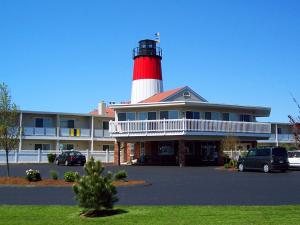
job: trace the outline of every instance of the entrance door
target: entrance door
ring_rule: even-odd
[[[216,162],[218,157],[218,153],[217,146],[215,142],[206,142],[202,144],[201,145],[202,157],[202,161],[210,164]]]

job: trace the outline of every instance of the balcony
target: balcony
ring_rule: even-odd
[[[37,127],[24,127],[23,130],[23,135],[26,136],[56,136],[56,128],[50,128],[46,127],[48,128],[42,127],[43,128]]]
[[[276,141],[276,135],[274,134],[272,134],[269,139],[264,142],[273,142],[271,143],[276,142],[295,142],[295,138],[293,134],[278,134],[277,139]]]
[[[110,137],[110,135],[109,130],[101,129],[95,129],[94,132],[94,137],[97,138],[101,138],[106,137],[104,138]]]
[[[90,129],[78,128],[61,128],[60,131],[60,136],[63,137],[90,137]]]
[[[112,137],[149,136],[161,136],[184,135],[194,135],[221,136],[230,135],[245,136],[264,137],[269,137],[271,133],[271,123],[247,122],[225,121],[210,120],[194,119],[166,119],[164,120],[147,120],[125,121],[110,121],[110,132]]]

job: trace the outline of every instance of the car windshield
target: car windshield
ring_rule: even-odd
[[[274,148],[272,151],[272,155],[274,156],[287,157],[287,153],[286,149],[282,148]]]
[[[300,152],[288,152],[288,157],[291,158],[300,158]]]

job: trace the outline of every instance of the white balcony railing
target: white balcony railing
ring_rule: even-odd
[[[293,134],[278,134],[277,137],[277,141],[276,139],[276,135],[274,134],[272,134],[269,139],[268,141],[272,141],[273,143],[273,141],[286,142],[294,142],[295,140],[295,138]]]
[[[35,127],[24,127],[23,130],[23,135],[26,136],[56,136],[56,128],[47,128],[43,127],[45,128]]]
[[[212,134],[215,133],[239,133],[256,134],[260,134],[271,135],[271,123],[248,122],[226,121],[209,120],[195,119],[166,119],[164,120],[147,120],[125,121],[110,121],[110,133],[114,136],[125,136],[152,135],[174,135],[187,134],[199,132],[208,132]]]
[[[78,128],[60,128],[60,136],[65,137],[90,137],[90,129]]]
[[[110,135],[109,130],[101,129],[95,129],[94,132],[94,137],[98,138],[109,137],[110,137]]]

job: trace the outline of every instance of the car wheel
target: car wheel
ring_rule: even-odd
[[[68,167],[69,163],[66,159],[65,164],[66,167],[67,165]]]
[[[243,172],[244,170],[244,166],[241,162],[238,167],[238,171]]]
[[[270,172],[270,168],[268,164],[265,164],[263,167],[263,171],[266,173]]]

